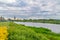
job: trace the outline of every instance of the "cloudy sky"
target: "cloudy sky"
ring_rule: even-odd
[[[60,0],[0,0],[0,16],[3,16],[7,18],[16,16],[18,18],[22,18],[31,19],[29,18],[34,19],[50,19],[48,18],[55,19],[60,19]]]

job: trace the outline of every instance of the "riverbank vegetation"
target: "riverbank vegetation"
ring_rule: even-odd
[[[60,24],[60,20],[52,19],[37,19],[31,20],[33,19],[25,20],[27,19],[23,20],[19,20],[22,22],[34,22],[43,23],[47,23],[56,24]]]
[[[30,19],[28,20],[26,19],[22,20],[8,20],[11,21],[23,22],[31,22],[42,23],[47,23],[56,24],[60,24],[60,20],[54,19],[32,19],[34,20]]]
[[[44,28],[41,27],[40,28],[30,27],[30,26],[26,26],[21,24],[19,25],[19,24],[16,24],[12,22],[3,22],[3,23],[0,23],[1,26],[3,26],[3,25],[6,26],[8,29],[7,31],[8,31],[9,35],[8,35],[8,40],[60,40],[60,34],[52,32],[51,30]],[[2,24],[4,24],[2,25]],[[7,25],[9,25],[7,26]],[[7,24],[8,23],[8,24]]]

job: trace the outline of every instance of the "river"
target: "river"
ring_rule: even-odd
[[[53,24],[43,23],[39,23],[27,22],[14,22],[18,24],[23,24],[27,26],[36,27],[40,27],[47,28],[51,30],[53,31],[51,32],[60,33],[60,25],[58,24]]]

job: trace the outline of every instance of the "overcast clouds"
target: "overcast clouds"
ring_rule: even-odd
[[[0,16],[8,17],[12,17],[15,16],[21,18],[29,18],[36,19],[34,18],[38,19],[49,18],[57,19],[60,19],[60,0],[0,0]]]

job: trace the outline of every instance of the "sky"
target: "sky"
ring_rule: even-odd
[[[60,0],[0,0],[0,16],[6,17],[7,18],[11,18],[15,16],[18,18],[29,19],[60,19]]]

